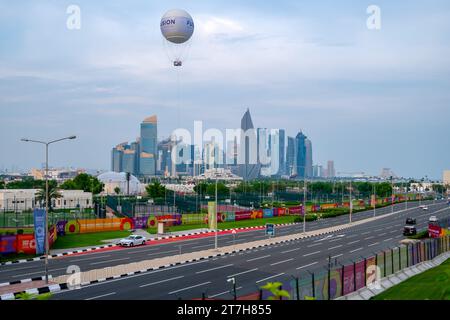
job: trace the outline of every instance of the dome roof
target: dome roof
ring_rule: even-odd
[[[100,181],[104,183],[117,182],[125,182],[127,181],[126,177],[126,173],[122,172],[121,173],[115,172],[107,172],[102,174],[101,174],[97,177]],[[139,181],[135,176],[131,175],[130,176],[130,182],[137,183],[139,183]]]

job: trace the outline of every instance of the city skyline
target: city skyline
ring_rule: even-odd
[[[215,1],[207,4],[193,3],[186,8],[194,17],[196,26],[189,58],[183,65],[180,94],[176,94],[176,76],[162,49],[158,20],[167,8],[180,6],[175,0],[162,3],[139,1],[123,15],[121,5],[79,0],[82,18],[81,30],[67,30],[66,25],[66,6],[50,2],[33,2],[3,4],[0,16],[0,43],[4,49],[0,54],[0,111],[0,150],[0,167],[21,169],[37,167],[43,162],[43,152],[36,146],[23,146],[17,142],[24,137],[48,138],[76,134],[79,138],[70,145],[55,145],[50,160],[51,165],[108,169],[110,147],[123,139],[131,141],[136,135],[133,125],[145,115],[159,113],[161,129],[158,138],[168,136],[172,128],[191,127],[195,120],[202,120],[207,126],[222,129],[235,126],[235,121],[250,105],[255,122],[261,127],[286,129],[286,137],[302,129],[314,142],[315,162],[323,164],[332,158],[343,172],[362,171],[377,175],[383,167],[392,168],[399,176],[440,179],[450,157],[445,138],[450,134],[448,105],[450,98],[448,91],[450,64],[448,60],[450,25],[445,16],[449,9],[445,1],[408,2],[408,6],[379,0],[383,18],[381,31],[367,30],[367,5],[346,1],[330,12],[326,4],[282,1],[275,7],[251,1],[247,3]],[[420,26],[412,36],[408,28],[412,20]]]

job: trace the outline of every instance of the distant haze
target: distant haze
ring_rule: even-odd
[[[255,128],[285,128],[287,136],[295,136],[300,129],[312,140],[315,164],[326,165],[326,160],[334,160],[337,172],[363,171],[369,174],[379,174],[382,168],[391,168],[398,176],[441,179],[443,169],[450,169],[450,5],[449,1],[375,1],[381,9],[381,31],[368,30],[366,10],[371,1],[306,1],[197,1],[75,1],[81,10],[81,30],[69,30],[66,26],[68,1],[12,1],[0,0],[0,169],[40,167],[45,155],[42,146],[20,142],[20,138],[49,139],[75,134],[78,139],[51,146],[50,165],[109,169],[111,148],[121,142],[134,140],[139,134],[139,123],[152,114],[158,115],[158,134],[161,139],[177,128],[193,129],[194,120],[202,120],[205,128],[239,128],[242,115],[249,107]],[[196,23],[188,58],[181,69],[179,88],[175,70],[165,53],[159,26],[161,16],[171,8],[183,8],[191,14]]]

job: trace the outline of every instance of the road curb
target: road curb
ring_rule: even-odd
[[[0,287],[1,287],[18,284],[31,282],[36,281],[41,281],[45,280],[45,276],[40,276],[42,277],[37,277],[25,279],[12,281],[10,282],[0,283]],[[47,277],[50,279],[53,277],[50,275]]]
[[[9,300],[14,300],[18,299],[18,296],[23,293],[36,294],[53,293],[68,289],[68,287],[66,283],[62,284],[55,284],[38,288],[28,289],[24,291],[22,291],[0,295],[0,301]]]

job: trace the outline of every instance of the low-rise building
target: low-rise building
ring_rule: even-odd
[[[444,170],[443,177],[443,184],[446,185],[450,185],[450,170],[446,170],[445,172]]]
[[[4,189],[0,191],[0,211],[22,211],[31,210],[37,207],[41,207],[41,203],[36,198],[39,189]],[[92,208],[93,204],[92,193],[81,190],[59,190],[60,198],[52,199],[52,207],[55,209],[65,209],[88,208]]]

